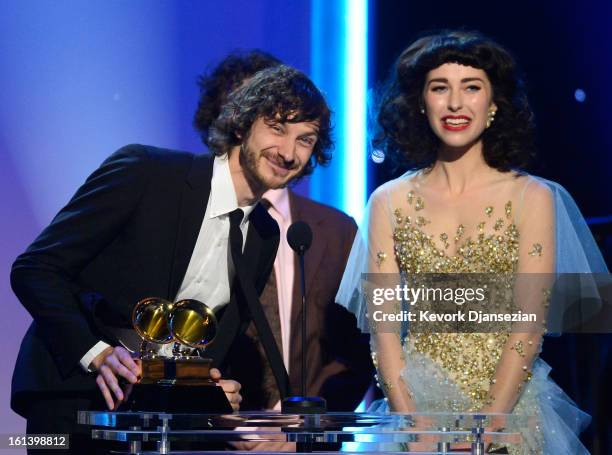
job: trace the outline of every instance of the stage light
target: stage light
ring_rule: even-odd
[[[366,202],[367,163],[366,126],[368,39],[368,0],[345,0],[337,2],[328,2],[324,0],[313,0],[311,4],[311,77],[324,93],[334,113],[335,135],[336,144],[331,165],[325,169],[318,169],[310,178],[310,196],[319,201],[335,206],[348,213],[356,219],[360,219]]]
[[[583,89],[578,88],[577,90],[576,88],[574,95],[577,102],[582,103],[586,100],[586,94]]]
[[[344,123],[344,134],[347,139],[343,153],[344,159],[344,179],[345,185],[343,209],[359,220],[365,204],[366,169],[366,136],[367,132],[366,119],[367,83],[368,16],[368,0],[345,0],[346,16],[346,51],[344,63],[347,84],[344,98],[345,104],[344,108],[346,119]]]

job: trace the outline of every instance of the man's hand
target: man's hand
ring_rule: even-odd
[[[225,393],[228,400],[234,411],[238,411],[240,407],[240,402],[242,401],[242,397],[239,392],[241,388],[241,384],[236,381],[227,379],[221,379],[222,376],[220,371],[216,368],[211,368],[210,373],[211,379],[218,383],[222,388]]]
[[[91,366],[93,370],[98,372],[96,382],[103,395],[109,410],[114,410],[120,402],[126,398],[126,391],[122,390],[117,377],[122,377],[130,384],[135,384],[140,379],[142,372],[140,360],[132,358],[130,353],[124,347],[110,347],[101,353],[92,361]],[[240,403],[242,400],[240,393],[241,386],[237,381],[225,379],[221,379],[221,372],[214,367],[210,372],[212,379],[219,384],[222,388],[233,410],[239,410]]]
[[[98,372],[96,382],[103,395],[109,410],[114,410],[119,403],[126,397],[119,383],[118,377],[122,377],[131,384],[135,384],[139,379],[142,373],[141,365],[138,359],[133,359],[129,351],[122,347],[110,347],[95,357],[90,366],[93,370]],[[117,401],[116,404],[113,398],[113,394]]]

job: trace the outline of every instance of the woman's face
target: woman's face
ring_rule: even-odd
[[[463,148],[468,147],[478,142],[486,126],[489,109],[494,111],[498,109],[492,101],[492,87],[487,75],[483,70],[455,63],[446,63],[430,71],[426,77],[423,95],[425,114],[433,131],[443,144],[452,148]]]

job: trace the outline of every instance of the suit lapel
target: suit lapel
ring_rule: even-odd
[[[174,257],[168,293],[169,299],[174,299],[182,282],[192,255],[205,213],[210,192],[212,174],[213,158],[207,155],[198,155],[193,158],[192,166],[186,178],[181,196],[177,234]]]

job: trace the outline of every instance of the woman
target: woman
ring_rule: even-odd
[[[539,329],[516,330],[516,326],[501,326],[489,333],[416,332],[399,323],[386,323],[382,326],[367,317],[367,305],[353,293],[361,271],[403,278],[415,288],[422,273],[491,273],[512,275],[515,301],[519,308],[537,313],[539,322],[545,320],[550,275],[561,272],[606,272],[606,266],[570,196],[559,185],[520,172],[532,154],[532,116],[512,57],[502,47],[478,34],[454,31],[423,37],[406,49],[397,60],[394,74],[383,95],[378,116],[381,131],[375,138],[375,145],[403,158],[413,170],[377,189],[369,199],[367,228],[355,243],[337,300],[355,312],[362,327],[371,331],[373,357],[378,370],[378,381],[387,398],[378,409],[402,412],[462,412],[517,413],[535,416],[538,422],[522,432],[523,441],[500,449],[513,453],[586,453],[575,434],[588,420],[547,376],[550,369],[538,356],[546,323],[540,322]],[[520,289],[514,274],[538,274]],[[570,235],[581,239],[559,253],[558,244]],[[371,309],[395,312],[399,305],[395,302]],[[526,287],[544,289],[541,294]],[[571,418],[564,421],[559,413]]]

